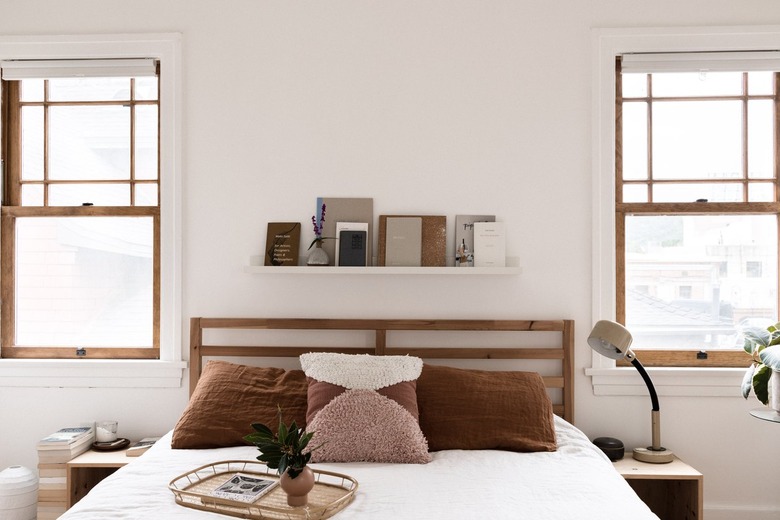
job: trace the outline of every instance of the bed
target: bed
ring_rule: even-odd
[[[636,520],[657,519],[612,466],[608,459],[573,424],[573,320],[395,320],[192,318],[190,330],[190,402],[175,427],[141,457],[109,476],[64,515],[61,520],[134,519],[212,519],[229,517],[177,504],[168,484],[195,468],[225,460],[254,461],[259,451],[234,439],[251,431],[249,423],[278,412],[279,406],[293,418],[298,414],[329,442],[312,469],[348,475],[360,483],[349,504],[333,517],[340,519],[478,519],[487,518]],[[337,409],[336,400],[372,395],[369,408],[381,405],[396,406],[395,396],[374,396],[375,390],[346,390],[313,412],[310,405],[320,399],[319,382],[331,389],[345,373],[372,374],[373,366],[399,367],[418,375],[383,387],[416,393],[416,403],[402,405],[415,409],[413,425],[389,423],[381,428],[411,428],[358,443],[362,446],[382,446],[391,457],[413,457],[403,462],[372,457],[327,435],[338,435],[344,416],[335,421],[324,411]],[[334,358],[338,363],[334,382],[327,380]],[[417,428],[422,436],[423,450],[415,444]],[[365,410],[359,407],[353,416],[361,418]],[[303,372],[297,368],[297,359],[303,360]],[[372,429],[357,422],[359,431]],[[417,358],[423,367],[414,373]]]

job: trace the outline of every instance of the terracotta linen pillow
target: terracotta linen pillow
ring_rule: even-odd
[[[193,448],[210,448],[245,445],[244,436],[252,432],[251,423],[258,422],[269,425],[273,430],[278,423],[278,405],[282,408],[284,422],[288,424],[294,419],[299,425],[305,425],[307,401],[307,383],[303,371],[264,367],[253,367],[215,360],[210,360],[205,367],[187,406],[175,426],[172,439],[172,448],[178,449]]]
[[[557,447],[553,419],[552,404],[541,376],[534,372],[509,372],[462,369],[425,364],[417,384],[417,392],[420,426],[426,437],[431,451],[451,449],[497,449],[522,452],[555,451]]]
[[[422,368],[422,359],[408,356],[378,356],[323,353],[310,353],[299,356],[308,381],[307,431],[315,432],[310,445],[314,447],[311,462],[363,462],[426,463],[431,461],[426,442],[418,423],[416,381]]]

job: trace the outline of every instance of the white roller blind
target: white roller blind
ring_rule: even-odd
[[[780,51],[752,51],[750,52],[718,52],[623,54],[622,59],[622,71],[626,73],[698,72],[741,72],[764,71],[780,71]]]
[[[14,60],[0,61],[2,80],[46,79],[59,78],[92,77],[139,77],[156,75],[156,63],[154,59],[140,58],[142,59],[48,60]]]

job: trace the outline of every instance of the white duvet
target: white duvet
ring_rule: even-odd
[[[574,426],[556,417],[556,429],[559,447],[556,452],[526,453],[450,450],[433,453],[433,461],[425,465],[385,464],[375,463],[315,464],[313,468],[330,470],[353,476],[360,483],[354,501],[334,517],[339,520],[467,520],[491,519],[556,520],[641,520],[657,518],[637,496],[604,455]],[[166,519],[228,519],[232,517],[191,509],[176,504],[167,484],[176,477],[205,464],[225,460],[254,460],[258,453],[254,446],[200,450],[171,450],[169,432],[145,454],[104,480],[63,516],[61,520]]]

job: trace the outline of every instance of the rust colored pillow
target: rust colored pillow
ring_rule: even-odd
[[[511,372],[472,370],[429,365],[425,364],[417,383],[417,394],[420,427],[428,441],[429,449],[433,451],[449,449],[498,449],[522,452],[555,451],[557,447],[553,419],[552,405],[541,376],[534,372]]]
[[[264,423],[274,429],[278,423],[277,406],[281,406],[285,423],[289,424],[294,419],[298,425],[305,425],[307,405],[307,380],[302,370],[288,370],[265,367],[253,367],[215,360],[211,360],[206,365],[187,406],[175,426],[171,446],[176,449],[197,448],[209,448],[246,445],[243,437],[252,432],[251,424],[255,422]]]

